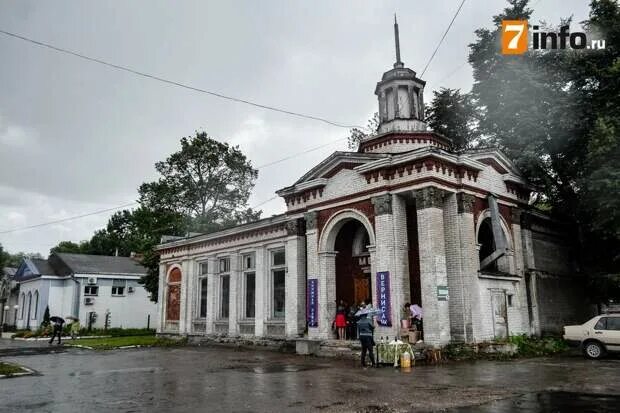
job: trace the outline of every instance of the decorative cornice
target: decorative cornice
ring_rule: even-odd
[[[392,214],[392,196],[389,194],[379,196],[371,198],[371,201],[374,206],[374,212],[376,216],[388,214]]]
[[[306,225],[306,230],[312,230],[317,229],[317,219],[318,213],[315,211],[311,211],[304,214],[304,217]]]
[[[445,197],[449,192],[436,187],[430,186],[417,190],[416,191],[416,209],[420,210],[428,208],[443,208],[444,200]]]
[[[458,213],[473,213],[474,206],[475,202],[475,196],[470,194],[464,193],[457,193],[457,205]]]
[[[399,143],[428,144],[436,146],[443,149],[449,149],[450,141],[442,135],[432,132],[418,132],[400,133],[388,132],[385,134],[372,137],[361,142],[359,150],[361,152],[367,152],[386,146]]]

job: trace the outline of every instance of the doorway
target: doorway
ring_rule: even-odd
[[[337,251],[336,262],[336,299],[337,303],[343,302],[346,306],[359,305],[362,301],[366,302],[371,299],[370,255],[368,251],[369,239],[368,233],[363,225],[357,220],[351,219],[342,226],[337,235],[335,242],[335,250]]]
[[[491,303],[495,338],[503,339],[508,337],[507,307],[506,294],[504,290],[491,290]]]

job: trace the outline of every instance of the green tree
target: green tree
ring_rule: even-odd
[[[348,138],[348,147],[355,152],[358,148],[362,140],[373,135],[377,134],[380,121],[378,112],[375,112],[372,117],[368,120],[366,129],[354,128],[350,129],[350,134]]]
[[[434,96],[432,102],[427,108],[427,113],[426,118],[431,129],[436,132],[448,137],[452,143],[452,149],[457,150],[465,149],[469,148],[473,145],[476,134],[475,127],[475,109],[468,94],[461,94],[459,89],[442,88],[438,91],[433,91]]]
[[[46,306],[44,313],[43,318],[41,325],[42,327],[46,327],[50,325],[50,315],[49,306]]]
[[[83,241],[78,244],[71,241],[62,241],[50,249],[50,253],[75,253],[82,254],[89,253],[90,245],[88,241]]]
[[[239,216],[250,220],[261,214],[248,208],[247,202],[258,173],[238,147],[216,141],[203,132],[197,132],[195,136],[181,139],[181,150],[170,155],[165,161],[157,162],[154,166],[161,176],[158,181],[141,184],[139,191],[141,205],[153,210],[163,210],[179,213],[192,219],[190,223],[192,231],[203,232],[219,228],[227,223],[238,221]]]
[[[519,56],[505,56],[500,53],[500,28],[502,19],[529,19],[532,13],[527,0],[509,0],[507,8],[493,19],[494,28],[476,30],[477,40],[470,47],[469,60],[473,68],[474,80],[472,95],[479,117],[478,131],[484,144],[498,146],[513,160],[526,176],[539,190],[538,205],[545,205],[552,214],[576,221],[579,236],[582,270],[594,276],[620,272],[620,201],[618,195],[620,171],[620,153],[618,135],[620,128],[620,26],[620,9],[616,0],[591,1],[590,17],[582,26],[608,42],[605,50],[579,50],[531,51]],[[559,24],[567,24],[571,20],[566,19]]]

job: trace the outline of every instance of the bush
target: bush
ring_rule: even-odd
[[[530,337],[524,334],[520,335],[512,336],[507,340],[511,343],[517,346],[518,355],[523,356],[546,356],[562,352],[568,349],[567,343],[563,340],[559,338],[549,337],[544,338]]]

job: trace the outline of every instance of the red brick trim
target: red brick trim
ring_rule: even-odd
[[[375,227],[375,221],[374,206],[369,198],[365,200],[359,201],[322,210],[317,211],[317,241],[319,240],[324,227],[329,220],[332,217],[343,210],[352,209],[357,211],[368,218],[373,228]]]
[[[393,144],[402,143],[411,143],[430,144],[438,147],[442,149],[448,150],[450,144],[449,140],[442,136],[433,132],[411,132],[409,133],[396,133],[390,134],[367,141],[360,144],[359,152],[369,152],[376,149]]]
[[[437,177],[425,177],[398,184],[390,185],[385,185],[380,187],[367,190],[321,202],[301,208],[287,211],[290,213],[294,213],[303,212],[327,205],[347,201],[356,198],[386,191],[390,191],[413,185],[424,183],[436,183],[457,190],[461,190],[465,189],[474,192],[483,196],[487,196],[490,192],[465,184],[455,184]],[[506,202],[518,202],[518,201],[508,197],[499,196],[498,198]]]

